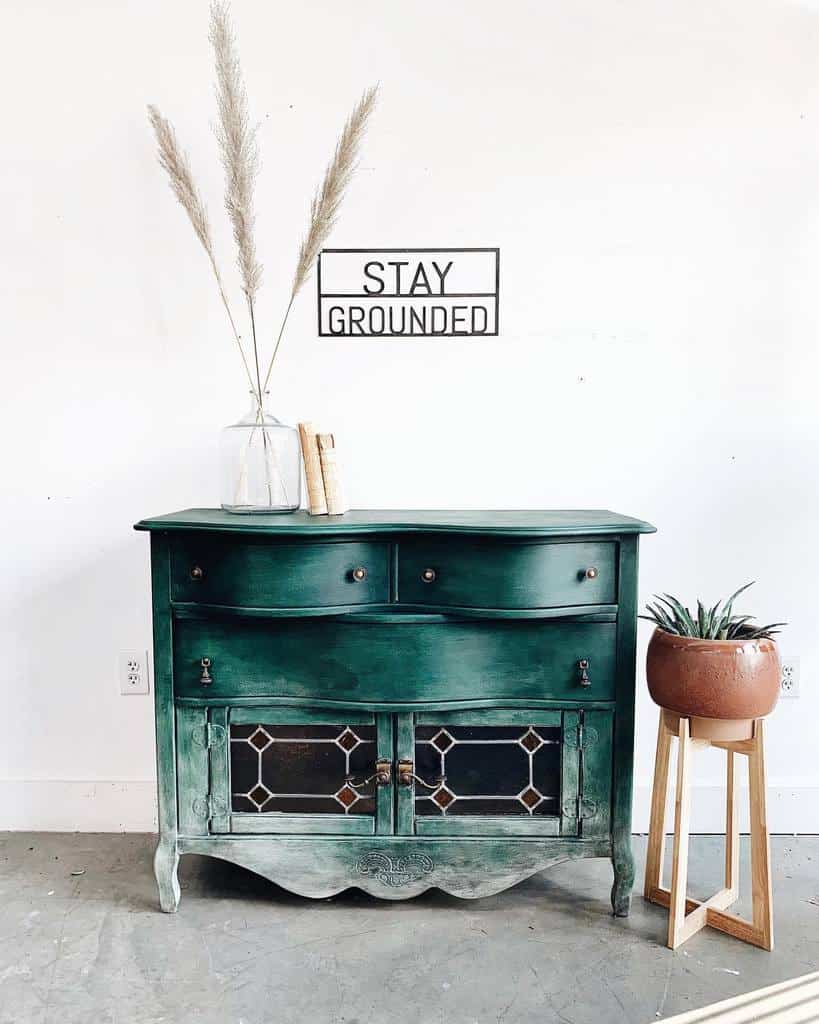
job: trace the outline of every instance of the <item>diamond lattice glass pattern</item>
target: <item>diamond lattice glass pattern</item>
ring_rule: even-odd
[[[416,785],[415,802],[416,814],[443,816],[557,816],[560,812],[561,749],[559,727],[529,726],[451,725],[426,725],[415,727],[415,772],[429,783],[438,782],[436,790],[426,790]]]
[[[231,805],[233,812],[247,813],[332,814],[375,814],[374,785],[372,781],[363,791],[352,788],[350,781],[358,783],[372,774],[376,753],[376,738],[374,725],[275,725],[261,723],[245,725],[230,725],[230,746]]]

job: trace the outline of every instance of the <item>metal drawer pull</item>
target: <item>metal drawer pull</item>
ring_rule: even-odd
[[[205,573],[203,568],[197,565],[191,567],[189,574],[192,581],[202,581],[204,577]]]
[[[438,779],[432,784],[430,784],[414,773],[414,763],[409,760],[399,760],[398,765],[398,783],[402,786],[411,786],[414,782],[430,790],[437,790],[445,781],[444,775]]]
[[[578,662],[578,666],[580,673],[579,685],[583,687],[591,687],[591,681],[588,674],[589,663],[589,659],[580,659]]]
[[[425,583],[431,583],[435,581],[437,577],[436,569],[431,568],[425,568],[421,574],[421,580]]]
[[[593,566],[586,569],[584,575],[586,579],[592,580],[597,578],[599,574],[599,570]]]
[[[354,581],[359,582],[366,580],[367,576],[367,570],[364,566],[360,566],[352,569],[352,577]]]
[[[202,671],[199,681],[202,686],[209,686],[212,684],[213,680],[209,670],[212,664],[211,659],[207,657],[202,657],[200,663]]]
[[[356,790],[364,789],[368,785],[374,780],[377,786],[383,787],[389,785],[392,780],[392,766],[390,761],[386,759],[378,759],[375,764],[376,770],[374,774],[366,778],[360,782],[354,782],[352,776],[347,776],[345,781],[347,785]]]

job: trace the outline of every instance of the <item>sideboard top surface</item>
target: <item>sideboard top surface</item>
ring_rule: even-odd
[[[198,530],[279,537],[296,536],[322,537],[334,535],[440,533],[525,537],[580,536],[592,534],[635,534],[655,532],[655,527],[645,521],[604,510],[353,510],[341,516],[311,516],[304,510],[286,514],[267,514],[239,515],[218,509],[190,509],[141,520],[134,529],[150,531],[185,531]]]

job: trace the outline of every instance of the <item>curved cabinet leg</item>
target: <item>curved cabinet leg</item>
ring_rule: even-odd
[[[177,910],[180,898],[180,890],[177,874],[179,855],[175,839],[169,839],[164,837],[159,840],[154,857],[154,872],[159,892],[159,900],[162,911],[173,914]]]
[[[611,892],[611,903],[614,916],[619,917],[627,917],[630,911],[631,895],[635,877],[635,869],[630,836],[614,836],[612,852],[612,862],[614,874],[614,881]]]

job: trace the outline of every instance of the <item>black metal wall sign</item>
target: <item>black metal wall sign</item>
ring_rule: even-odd
[[[461,337],[498,335],[499,315],[499,248],[427,249],[326,249],[319,255],[317,277],[318,301],[318,332],[320,337]]]

